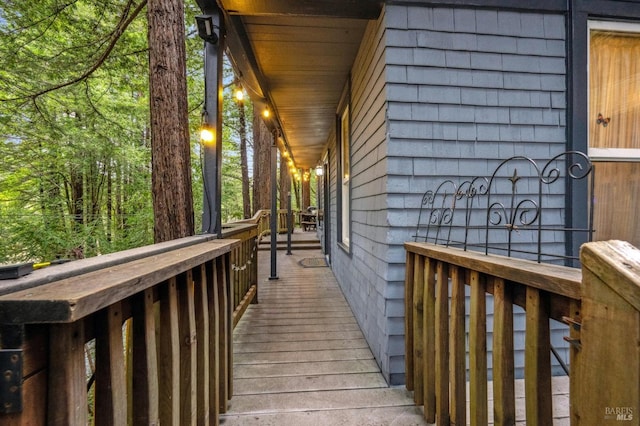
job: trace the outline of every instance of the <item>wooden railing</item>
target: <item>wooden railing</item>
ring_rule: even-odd
[[[423,405],[426,421],[440,425],[466,424],[466,406],[468,401],[471,424],[486,425],[492,415],[495,425],[512,425],[516,423],[513,328],[513,305],[519,305],[526,310],[525,375],[526,425],[553,425],[549,318],[570,323],[571,363],[574,367],[571,377],[572,424],[604,424],[606,410],[612,407],[625,407],[635,416],[640,415],[638,393],[640,317],[640,252],[622,242],[588,243],[583,249],[582,260],[586,272],[583,283],[581,270],[517,259],[471,252],[424,243],[406,243],[407,256],[405,289],[406,377],[407,388],[413,391],[416,405]],[[486,293],[494,296],[492,360],[493,370],[493,413],[488,413],[487,342],[487,326]],[[467,349],[469,354],[469,401],[466,396],[467,383],[465,358]],[[465,285],[470,287],[470,309],[465,312]],[[613,333],[606,318],[617,320]],[[614,397],[607,396],[611,389],[602,387],[603,383],[610,384]],[[613,368],[608,367],[616,360],[626,360]],[[465,331],[465,316],[469,314],[469,326]],[[465,344],[467,331],[469,336],[468,349]]]
[[[266,235],[270,235],[270,224],[271,210],[260,210],[251,218],[234,222],[235,224],[242,223],[250,223],[258,225],[258,239],[261,240]],[[288,229],[287,226],[287,219],[288,211],[285,209],[278,209],[278,233],[286,233]]]
[[[5,380],[0,380],[0,425],[84,425],[92,423],[114,425],[159,425],[218,424],[218,415],[225,412],[232,393],[232,329],[235,317],[242,313],[236,300],[255,301],[257,279],[254,259],[257,225],[240,225],[225,230],[225,236],[235,239],[216,240],[209,236],[193,237],[42,269],[20,279],[0,282],[0,366]],[[252,287],[254,297],[246,296]]]
[[[601,425],[640,424],[640,250],[627,243],[618,241],[603,242],[585,244],[580,254],[583,267],[582,296],[582,315],[576,316],[571,336],[574,343],[570,381],[571,425]]]
[[[223,234],[224,238],[240,239],[241,243],[238,247],[233,250],[231,254],[231,280],[235,304],[234,303],[233,324],[234,328],[250,304],[254,303],[258,303],[258,265],[257,252],[260,224],[240,223],[236,222],[223,225]]]

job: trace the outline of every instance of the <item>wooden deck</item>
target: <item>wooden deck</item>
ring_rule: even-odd
[[[323,258],[318,250],[295,250],[289,257],[282,251],[278,253],[278,280],[266,281],[269,274],[269,256],[263,253],[259,257],[259,304],[250,306],[234,331],[234,394],[227,414],[221,417],[221,425],[425,425],[421,410],[414,405],[411,395],[403,388],[390,388],[383,377],[353,315],[329,267],[302,267],[299,262],[305,259],[314,259],[308,263],[316,263]]]
[[[355,319],[329,267],[302,267],[301,262],[315,263],[324,259],[319,250],[297,250],[293,249],[293,255],[287,256],[283,250],[278,252],[278,280],[268,281],[270,256],[263,251],[259,256],[259,304],[250,306],[234,331],[234,393],[227,413],[221,417],[221,425],[297,425],[426,425],[421,407],[415,407],[412,394],[403,387],[389,387],[383,377]],[[568,377],[553,378],[554,408],[554,425],[568,425]],[[518,425],[524,425],[524,382],[518,379],[515,384],[517,397],[516,404]],[[493,414],[492,385],[488,383],[489,411]],[[314,233],[302,233],[294,238],[303,239]],[[492,415],[488,419],[492,425]]]

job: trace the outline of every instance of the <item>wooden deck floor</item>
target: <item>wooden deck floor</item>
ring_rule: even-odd
[[[278,280],[268,281],[270,257],[268,251],[259,254],[259,304],[250,306],[234,331],[234,394],[227,413],[221,420],[222,425],[300,426],[309,425],[426,425],[420,408],[414,406],[411,394],[403,387],[390,388],[381,374],[364,337],[329,267],[304,267],[299,263],[304,259],[323,259],[319,250],[294,250],[293,255],[287,256],[283,250],[278,252]],[[568,425],[568,379],[564,377],[553,379],[555,425]],[[524,389],[520,380],[516,384],[518,425],[524,425]],[[491,383],[488,394],[491,400]],[[309,237],[297,235],[297,239]]]
[[[220,421],[225,425],[425,425],[420,408],[415,407],[409,393],[403,388],[389,388],[378,367],[353,315],[328,267],[302,267],[299,262],[303,259],[323,259],[319,250],[299,250],[288,256],[283,252],[278,253],[278,280],[264,281],[269,275],[269,256],[266,252],[259,255],[259,305],[251,305],[234,331],[234,393],[228,413]]]

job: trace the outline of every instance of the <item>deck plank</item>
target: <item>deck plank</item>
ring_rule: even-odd
[[[287,256],[282,252],[278,253],[279,280],[269,281],[269,256],[259,255],[260,304],[250,306],[234,331],[234,394],[226,414],[221,417],[221,426],[249,426],[362,425],[381,426],[390,425],[419,426],[426,425],[421,407],[415,407],[411,393],[405,389],[388,387],[356,321],[329,268],[304,268],[298,264],[300,258],[321,256],[320,252],[307,250]],[[568,425],[566,410],[568,403],[567,379],[553,378],[554,425]],[[517,408],[516,425],[524,425],[524,387],[522,381],[516,381]],[[493,396],[491,382],[488,387],[489,424],[493,424]],[[470,408],[467,402],[467,425]]]
[[[411,396],[404,388],[389,388],[352,313],[329,267],[303,268],[298,262],[304,257],[321,257],[318,251],[306,251],[289,256],[279,254],[279,281],[260,280],[260,304],[250,306],[234,331],[234,394],[227,413],[222,417],[222,425],[303,425],[307,424],[382,425],[398,424],[409,425],[425,425],[420,408],[414,406]],[[259,277],[266,277],[269,271],[268,256],[259,256]]]

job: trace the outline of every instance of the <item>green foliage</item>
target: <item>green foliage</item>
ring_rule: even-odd
[[[48,260],[58,257],[90,256],[153,243],[153,223],[149,122],[147,26],[145,12],[137,13],[140,4],[123,0],[92,1],[79,0],[28,2],[9,0],[0,5],[0,178],[0,263]],[[202,210],[202,180],[197,133],[204,94],[202,67],[202,42],[196,35],[193,16],[198,12],[195,4],[187,4],[187,67],[194,178],[194,199],[197,222]],[[241,217],[240,169],[234,133],[225,126],[223,178],[223,221]]]

